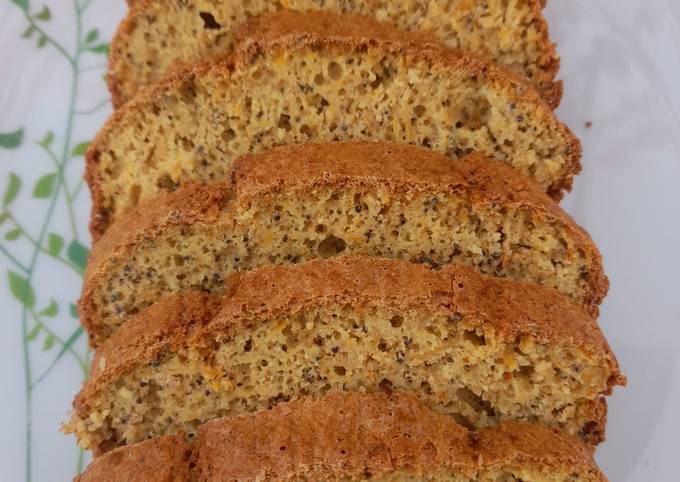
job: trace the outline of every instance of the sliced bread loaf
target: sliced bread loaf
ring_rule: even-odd
[[[211,419],[271,407],[280,401],[337,391],[414,391],[419,399],[438,412],[448,414],[470,427],[490,426],[507,419],[537,422],[560,428],[593,444],[603,440],[606,411],[603,395],[609,394],[614,385],[625,383],[615,358],[593,318],[578,304],[555,291],[531,284],[485,277],[464,266],[450,266],[437,271],[403,261],[340,257],[292,266],[269,266],[234,275],[225,282],[230,291],[222,298],[198,291],[163,299],[135,317],[100,346],[93,362],[93,374],[77,397],[68,430],[76,433],[81,446],[100,453],[114,447],[180,431],[193,432],[197,425]]]
[[[193,62],[207,56],[228,52],[233,48],[235,28],[251,17],[285,8],[303,11],[324,10],[336,13],[370,15],[378,20],[388,22],[404,30],[416,30],[428,33],[450,47],[473,51],[490,59],[531,81],[552,106],[557,106],[561,96],[561,84],[554,80],[560,62],[550,38],[539,0],[469,2],[465,0],[438,0],[427,2],[415,0],[360,0],[351,2],[335,0],[290,0],[282,1],[264,0],[248,1],[224,0],[208,3],[191,0],[184,1],[148,0],[138,2],[129,12],[121,24],[111,44],[108,77],[114,105],[121,105],[135,94],[139,87],[156,81],[171,67],[179,63]]]
[[[530,180],[502,164],[473,155],[454,163],[432,151],[405,145],[368,143],[307,144],[282,147],[240,158],[234,170],[234,184],[220,183],[202,187],[191,187],[147,201],[119,221],[94,246],[88,263],[79,313],[95,344],[113,332],[125,319],[166,294],[195,288],[220,293],[227,274],[266,264],[286,264],[343,253],[398,258],[438,266],[459,261],[487,274],[539,283],[558,290],[588,305],[598,305],[608,288],[598,250],[585,232]]]
[[[132,209],[139,201],[190,182],[205,183],[227,178],[235,157],[277,145],[311,141],[356,140],[386,140],[429,147],[453,159],[475,150],[512,165],[518,172],[534,178],[544,191],[558,198],[571,186],[573,177],[580,169],[580,144],[530,85],[485,61],[423,41],[419,35],[400,32],[361,17],[341,17],[321,12],[305,14],[286,11],[247,24],[241,34],[242,40],[233,59],[194,65],[178,72],[155,85],[114,113],[88,149],[86,175],[94,203],[91,229],[96,239],[120,215]]]
[[[510,422],[472,434],[449,418],[432,412],[408,394],[374,395],[337,393],[318,399],[311,398],[280,404],[271,410],[212,421],[198,428],[195,438],[188,440],[180,435],[166,436],[117,449],[96,459],[76,482],[130,482],[303,481],[430,481],[483,482],[521,480],[527,482],[606,482],[587,447],[574,438],[560,432],[536,425]]]

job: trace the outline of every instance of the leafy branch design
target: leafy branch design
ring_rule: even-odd
[[[82,353],[77,350],[76,343],[84,334],[83,328],[75,322],[79,318],[75,302],[69,302],[67,318],[75,327],[67,337],[59,336],[53,328],[53,323],[63,310],[52,296],[45,305],[40,306],[34,288],[37,262],[42,258],[62,266],[78,278],[82,278],[89,251],[78,237],[78,220],[75,215],[74,206],[82,189],[82,177],[71,187],[65,173],[66,167],[75,159],[84,156],[88,143],[74,140],[74,126],[77,117],[93,114],[109,103],[104,101],[87,110],[79,111],[75,108],[81,73],[105,67],[104,62],[89,68],[82,65],[83,54],[108,55],[108,43],[100,41],[98,30],[93,28],[85,32],[83,28],[83,16],[94,0],[73,0],[73,12],[75,20],[75,48],[71,52],[56,39],[47,33],[43,26],[52,19],[52,13],[47,5],[33,9],[29,0],[8,0],[20,10],[28,25],[21,36],[28,41],[33,41],[38,49],[52,47],[70,67],[71,80],[65,116],[61,151],[55,148],[56,141],[54,131],[47,131],[36,143],[50,162],[50,169],[38,178],[30,191],[30,198],[39,202],[40,209],[34,214],[41,219],[37,232],[31,232],[18,218],[15,207],[26,199],[24,183],[18,174],[10,173],[4,190],[0,212],[0,228],[3,233],[0,242],[0,253],[8,261],[7,280],[11,294],[21,306],[22,340],[26,407],[26,480],[30,482],[32,477],[31,418],[33,389],[46,378],[64,357],[71,358],[79,367],[84,378],[89,373],[90,353],[86,346]],[[0,149],[15,150],[25,145],[26,132],[23,127],[11,132],[0,133]],[[69,233],[66,237],[54,231],[54,212],[59,205],[65,208],[69,218]],[[32,355],[37,349],[54,354],[46,368],[37,374],[32,362]],[[82,449],[78,456],[77,474],[82,471],[83,455]],[[28,257],[19,256],[20,252],[30,252]]]

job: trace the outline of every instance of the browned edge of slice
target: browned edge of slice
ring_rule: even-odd
[[[306,13],[284,11],[277,14],[274,24],[271,16],[254,19],[242,27],[235,53],[225,58],[215,58],[178,68],[156,83],[141,90],[136,97],[114,112],[89,146],[86,156],[85,178],[90,188],[93,203],[90,230],[95,241],[103,234],[112,222],[100,186],[99,160],[100,153],[105,147],[110,133],[116,125],[133,112],[146,110],[150,104],[202,76],[211,74],[228,78],[237,71],[252,63],[257,56],[283,48],[293,50],[308,48],[337,47],[359,52],[370,48],[375,49],[379,48],[390,54],[398,54],[408,62],[426,61],[433,66],[452,71],[461,71],[470,77],[481,76],[491,83],[501,83],[518,101],[536,105],[542,113],[554,122],[556,128],[566,139],[568,156],[555,183],[548,188],[548,194],[558,201],[572,187],[573,177],[580,172],[581,145],[579,141],[566,125],[559,121],[537,91],[526,81],[513,74],[468,53],[446,48],[433,42],[423,39],[421,34],[396,31],[365,17],[351,17],[335,16],[324,12]],[[324,20],[319,22],[299,21],[300,16],[312,18],[316,16]],[[342,21],[332,20],[340,17]]]
[[[585,302],[597,313],[597,306],[606,294],[609,284],[603,270],[601,256],[589,236],[551,199],[530,180],[518,174],[510,167],[474,154],[452,164],[445,156],[429,150],[406,145],[378,142],[343,142],[326,144],[305,144],[280,147],[262,153],[243,156],[235,164],[233,173],[234,183],[224,182],[203,187],[191,186],[172,193],[163,193],[141,204],[114,224],[93,247],[87,265],[79,308],[82,322],[91,335],[96,333],[96,308],[93,294],[99,279],[104,276],[109,265],[117,259],[124,259],[135,244],[156,235],[171,226],[210,223],[222,216],[237,217],[238,211],[246,209],[253,200],[262,201],[282,189],[303,192],[320,185],[345,185],[350,181],[367,186],[383,186],[393,190],[396,194],[431,189],[444,190],[468,190],[473,201],[499,207],[520,206],[530,207],[537,220],[560,223],[593,261],[593,268],[589,275],[589,291]]]
[[[484,318],[484,324],[503,340],[531,339],[532,343],[568,345],[595,355],[608,365],[610,374],[603,395],[609,395],[615,385],[625,385],[626,379],[621,373],[616,358],[594,319],[577,303],[554,290],[536,285],[483,276],[463,265],[452,265],[436,271],[404,261],[357,257],[339,257],[291,266],[268,266],[230,276],[227,280],[228,294],[223,297],[197,292],[173,296],[158,302],[134,317],[99,346],[93,361],[91,377],[74,400],[74,412],[84,419],[90,411],[90,403],[117,378],[156,361],[165,354],[234,334],[248,327],[252,320],[272,320],[313,307],[331,303],[350,304],[357,307],[378,306],[403,310],[418,308],[449,315],[475,312]],[[603,441],[607,405],[600,398],[593,421],[584,437],[592,443]],[[97,453],[107,451],[102,446]]]
[[[93,359],[91,378],[77,398],[78,404],[100,390],[103,384],[136,366],[155,360],[167,347],[185,347],[210,332],[229,333],[254,319],[275,318],[307,307],[332,301],[363,304],[369,302],[399,307],[428,306],[434,310],[459,308],[484,314],[488,324],[503,339],[514,340],[526,335],[540,342],[567,343],[589,352],[601,351],[609,361],[611,373],[607,395],[614,386],[626,384],[615,357],[594,318],[578,303],[554,290],[533,284],[485,276],[464,265],[450,265],[438,270],[400,260],[350,256],[342,256],[328,259],[319,259],[296,265],[272,265],[230,275],[225,282],[228,289],[225,296],[193,291],[160,300],[138,314],[99,346]],[[107,360],[102,368],[100,359]]]
[[[121,447],[93,460],[83,473],[74,478],[74,482],[189,482],[191,473],[190,464],[192,453],[192,446],[185,436],[180,434],[159,437],[147,440],[138,444]]]
[[[580,480],[606,482],[606,478],[595,465],[590,449],[573,437],[538,425],[510,422],[472,434],[448,417],[435,414],[423,406],[411,395],[398,393],[369,395],[336,393],[320,398],[309,398],[280,404],[270,410],[211,421],[200,427],[196,437],[188,442],[182,435],[161,437],[116,449],[94,460],[77,482],[154,482],[202,480],[337,480],[356,477],[377,478],[397,472],[422,475],[457,474],[476,480],[486,472],[526,470],[540,474],[577,474]]]
[[[129,10],[125,17],[118,26],[110,45],[110,53],[108,61],[107,81],[114,108],[122,106],[125,102],[133,97],[132,92],[126,92],[122,85],[124,72],[123,66],[128,62],[125,52],[128,48],[128,38],[136,28],[141,18],[154,14],[156,8],[159,4],[159,0],[128,0]],[[536,41],[543,46],[538,62],[540,77],[534,84],[546,102],[554,109],[558,106],[562,97],[563,86],[561,81],[555,80],[560,66],[560,59],[557,53],[555,44],[550,40],[547,22],[542,12],[545,0],[525,0],[531,12],[533,19],[533,27],[537,29],[539,40]],[[178,58],[163,75],[180,66],[201,60],[200,58],[188,59],[182,59]],[[342,11],[346,15],[352,15],[350,11]],[[446,43],[446,39],[437,39],[441,43]],[[138,89],[145,86],[139,84]],[[340,8],[353,8],[344,6]]]
[[[249,49],[249,44],[257,44],[256,48],[265,51],[283,46],[293,47],[303,37],[338,39],[378,40],[404,46],[413,46],[428,50],[444,52],[444,57],[454,57],[467,58],[469,63],[474,60],[495,68],[499,75],[530,89],[537,99],[541,99],[552,108],[556,108],[562,97],[562,81],[552,82],[546,91],[539,91],[529,80],[474,52],[447,47],[442,41],[427,33],[416,31],[403,31],[365,16],[348,14],[340,15],[330,12],[323,11],[303,12],[291,10],[266,13],[248,20],[235,31],[235,51],[240,54]],[[548,39],[547,24],[544,19],[542,32],[551,46],[545,54],[545,62],[549,64],[553,79],[559,69],[560,62],[554,46]],[[540,12],[538,5],[534,5],[535,9]]]
[[[413,62],[424,60],[436,66],[453,71],[459,69],[471,77],[484,77],[491,83],[496,82],[511,90],[518,100],[528,101],[539,106],[548,107],[545,114],[552,116],[552,110],[538,91],[525,79],[497,65],[471,53],[446,47],[430,37],[418,32],[404,32],[362,16],[338,15],[326,12],[300,12],[285,10],[254,18],[243,24],[236,34],[237,41],[233,58],[236,66],[251,64],[257,56],[282,49],[295,50],[309,46],[322,47],[329,45],[338,45],[358,51],[380,46],[387,52],[397,52]],[[563,168],[563,175],[560,182],[550,187],[548,194],[558,200],[572,187],[573,177],[581,171],[581,143],[567,126],[555,118],[560,131],[567,139],[571,155]],[[561,83],[555,88],[561,97]]]

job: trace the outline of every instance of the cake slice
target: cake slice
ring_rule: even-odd
[[[236,164],[233,182],[187,188],[152,199],[121,219],[93,247],[86,271],[79,312],[94,345],[114,331],[125,319],[164,295],[195,288],[221,294],[227,274],[267,264],[286,264],[343,253],[398,258],[438,267],[451,263],[465,263],[484,273],[539,283],[556,289],[595,309],[608,289],[599,252],[587,234],[531,181],[503,164],[473,155],[453,163],[433,151],[405,145],[366,142],[292,145],[242,157]]]
[[[93,198],[92,233],[97,239],[118,216],[131,210],[139,201],[193,182],[204,183],[227,179],[233,162],[240,155],[284,144],[309,141],[322,142],[338,140],[386,140],[429,147],[454,159],[476,150],[507,163],[521,173],[534,178],[544,191],[557,198],[570,188],[573,176],[580,171],[580,145],[576,138],[558,119],[530,85],[493,65],[469,55],[440,47],[414,34],[397,31],[362,17],[345,17],[322,12],[304,14],[288,11],[252,21],[244,27],[236,54],[230,59],[186,67],[161,81],[114,113],[88,148],[86,174]]]
[[[131,320],[101,345],[93,361],[93,372],[76,399],[68,431],[76,433],[80,446],[101,453],[117,446],[182,431],[193,433],[198,425],[212,419],[271,407],[281,401],[338,391],[365,392],[413,391],[424,404],[473,428],[486,427],[507,419],[536,422],[562,429],[593,444],[603,440],[606,412],[603,396],[624,381],[615,358],[593,318],[580,305],[553,290],[534,285],[482,276],[464,266],[450,266],[437,271],[399,260],[342,257],[291,266],[269,266],[231,276],[226,282],[229,291],[223,298],[199,291],[163,299]]]
[[[108,78],[114,104],[119,106],[132,97],[140,87],[158,80],[170,68],[179,63],[189,63],[211,55],[222,54],[231,50],[234,44],[234,33],[240,24],[252,17],[286,8],[303,11],[324,10],[335,13],[367,15],[405,30],[426,32],[451,47],[473,51],[490,59],[532,82],[551,105],[556,106],[561,98],[561,83],[554,80],[559,67],[559,58],[549,37],[547,27],[539,0],[522,0],[515,2],[492,0],[482,3],[463,0],[439,0],[427,2],[408,0],[395,1],[365,0],[346,2],[335,0],[287,0],[283,2],[268,0],[251,1],[221,0],[209,4],[192,0],[185,1],[148,0],[137,2],[120,25],[111,45]]]
[[[199,427],[196,436],[189,440],[180,435],[162,437],[117,449],[96,459],[76,482],[174,482],[311,480],[316,481],[365,480],[378,481],[405,481],[428,480],[464,482],[475,481],[483,482],[521,480],[527,482],[606,482],[606,478],[597,467],[588,448],[573,437],[536,425],[509,422],[472,434],[449,418],[433,413],[408,394],[388,395],[336,394],[280,404],[274,409],[241,416],[216,420]]]

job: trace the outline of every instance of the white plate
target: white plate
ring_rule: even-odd
[[[629,379],[629,388],[617,391],[611,399],[607,442],[599,448],[597,459],[612,481],[676,481],[680,394],[679,372],[680,364],[680,264],[676,251],[680,246],[680,124],[680,4],[666,0],[552,0],[546,10],[562,59],[561,77],[565,80],[565,94],[559,113],[584,143],[584,170],[564,204],[600,245],[612,285],[602,309],[601,323]],[[82,462],[73,440],[58,431],[83,376],[82,366],[88,359],[84,336],[79,336],[78,325],[69,308],[79,295],[82,265],[89,239],[87,232],[89,201],[86,187],[76,192],[84,162],[76,146],[91,139],[110,111],[103,75],[105,58],[101,52],[126,8],[122,0],[79,0],[78,10],[71,1],[48,0],[49,16],[43,9],[43,1],[30,0],[29,15],[20,8],[27,0],[3,0],[0,13],[0,133],[21,132],[13,137],[0,139],[0,196],[7,192],[11,172],[16,174],[22,185],[8,210],[24,231],[18,232],[14,219],[6,219],[0,229],[0,244],[16,261],[0,251],[0,366],[3,391],[0,400],[0,463],[3,480],[57,481],[71,479]],[[65,162],[66,196],[57,167]],[[62,346],[73,336],[78,338],[61,357]],[[21,38],[32,22],[35,26],[29,38]],[[75,59],[77,34],[81,54]],[[44,247],[37,255],[33,241]],[[30,292],[24,290],[30,273]],[[35,331],[36,317],[43,327]]]

